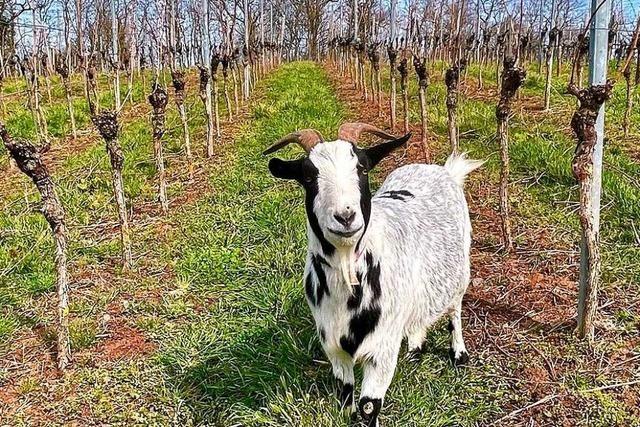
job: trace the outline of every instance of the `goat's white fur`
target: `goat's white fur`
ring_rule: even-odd
[[[443,166],[419,164],[408,165],[397,169],[390,174],[371,201],[371,217],[365,233],[363,215],[360,209],[360,193],[356,170],[358,162],[350,143],[339,140],[320,144],[311,151],[309,158],[318,169],[318,191],[313,208],[324,237],[337,248],[331,256],[324,256],[326,263],[323,267],[330,296],[324,298],[320,304],[309,303],[319,333],[323,336],[322,345],[332,365],[334,375],[345,383],[354,384],[353,364],[360,360],[364,365],[364,378],[359,395],[382,400],[394,374],[402,339],[407,336],[409,350],[421,348],[428,327],[445,315],[450,316],[453,325],[452,348],[456,358],[466,352],[460,320],[462,299],[470,279],[471,224],[462,186],[466,175],[483,163],[467,159],[465,155],[452,155]],[[355,315],[370,307],[373,303],[380,307],[380,315],[376,328],[365,336],[352,357],[341,347],[341,339],[350,334],[350,322]],[[329,229],[344,229],[332,216],[346,207],[356,208],[354,227],[363,226],[361,230],[349,239],[336,236]],[[317,292],[319,280],[312,264],[312,256],[323,253],[321,245],[308,223],[308,253],[305,272]],[[374,264],[380,267],[380,296],[375,302],[372,287],[367,285],[369,271],[365,258],[368,251]],[[361,275],[362,298],[357,310],[347,308],[347,301],[353,297],[352,278],[356,273]],[[384,196],[390,191],[407,191],[414,197],[392,198]],[[360,247],[356,252],[356,243],[362,237]]]

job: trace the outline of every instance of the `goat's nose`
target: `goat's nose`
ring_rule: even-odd
[[[356,215],[354,211],[349,207],[347,207],[344,211],[339,213],[340,214],[334,214],[334,218],[341,224],[346,228],[349,228],[351,224],[352,224],[354,220]]]

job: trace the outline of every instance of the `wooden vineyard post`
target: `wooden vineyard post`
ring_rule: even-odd
[[[57,311],[57,364],[59,369],[63,370],[67,368],[71,361],[71,354],[69,332],[68,283],[67,260],[67,230],[65,222],[65,213],[48,170],[42,161],[41,155],[49,149],[49,144],[37,146],[27,140],[13,140],[2,123],[0,123],[0,137],[10,155],[15,161],[20,170],[32,180],[40,193],[42,200],[42,212],[52,231],[55,245],[55,253],[54,260],[57,278],[56,283],[58,300]]]

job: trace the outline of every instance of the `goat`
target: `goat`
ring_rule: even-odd
[[[384,397],[393,377],[402,340],[407,336],[409,355],[418,355],[423,351],[428,327],[445,315],[450,316],[449,328],[452,335],[450,353],[454,365],[466,364],[468,356],[462,336],[461,303],[470,279],[471,224],[463,189],[465,176],[481,165],[480,161],[468,160],[465,155],[452,155],[444,166],[417,164],[403,166],[390,173],[375,195],[371,197],[368,172],[395,149],[405,144],[411,134],[398,138],[372,126],[361,123],[345,123],[340,127],[337,141],[324,142],[318,130],[308,129],[289,134],[264,151],[267,155],[293,142],[305,148],[307,156],[294,160],[270,159],[269,169],[273,177],[296,180],[304,188],[307,219],[308,250],[304,275],[305,294],[314,318],[321,343],[341,387],[339,394],[342,408],[351,412],[355,410],[354,387],[354,363],[363,362],[364,373],[358,409],[366,425],[376,427]],[[388,141],[368,148],[360,148],[355,144],[362,133],[369,133]]]

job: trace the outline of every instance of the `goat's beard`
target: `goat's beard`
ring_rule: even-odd
[[[347,246],[338,248],[338,253],[340,264],[341,275],[345,284],[351,288],[360,284],[357,278],[356,267],[356,260],[355,246]]]

